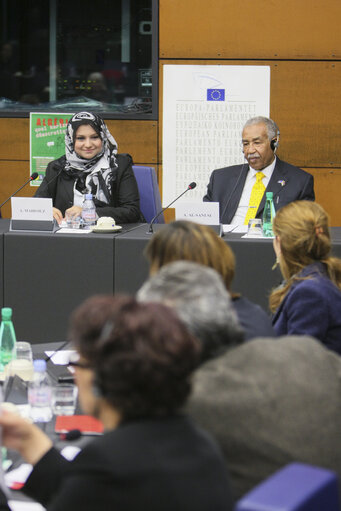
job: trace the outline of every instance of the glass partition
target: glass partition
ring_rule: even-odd
[[[157,61],[157,25],[157,0],[101,0],[96,2],[87,0],[0,0],[2,15],[0,67],[0,116],[25,115],[30,111],[75,111],[87,109],[102,112],[103,117],[156,118],[156,84],[157,70],[152,63]]]

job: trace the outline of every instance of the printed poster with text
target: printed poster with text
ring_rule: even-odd
[[[197,187],[183,196],[182,202],[201,202],[206,190],[210,175],[214,169],[243,163],[241,136],[242,127],[249,118],[260,115],[269,117],[270,107],[270,66],[188,65],[164,65],[163,74],[163,207],[184,191],[193,180],[197,183]]]
[[[30,113],[30,175],[34,172],[38,172],[38,178],[30,182],[30,186],[39,186],[45,176],[46,168],[49,162],[56,159],[65,154],[65,133],[67,124],[73,113]]]

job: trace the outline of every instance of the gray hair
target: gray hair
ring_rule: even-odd
[[[257,124],[263,123],[266,127],[269,140],[273,140],[275,138],[279,139],[278,138],[280,133],[279,130],[278,125],[271,119],[266,117],[260,116],[256,116],[258,117],[254,117],[247,120],[243,127],[243,131],[245,127],[250,126]]]
[[[137,300],[145,302],[161,302],[175,309],[178,315],[190,331],[202,344],[202,358],[206,359],[215,356],[224,349],[240,343],[243,339],[243,331],[240,325],[229,294],[219,274],[211,268],[189,261],[177,261],[163,266],[158,273],[148,279],[137,293]]]

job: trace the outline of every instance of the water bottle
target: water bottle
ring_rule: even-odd
[[[88,229],[95,225],[97,216],[96,212],[96,208],[94,203],[92,194],[86,194],[85,197],[82,208],[82,214],[83,224],[84,228]]]
[[[13,359],[15,358],[15,351],[16,337],[14,327],[12,321],[12,309],[7,307],[1,309],[2,319],[0,329],[0,371],[4,371],[5,366]]]
[[[274,236],[273,231],[273,222],[275,215],[275,210],[273,200],[273,192],[266,192],[266,200],[264,208],[263,217],[263,235],[266,237],[272,237]]]
[[[30,416],[34,422],[49,422],[52,417],[51,398],[52,400],[52,390],[49,378],[46,371],[46,360],[39,359],[34,361],[34,372],[33,381],[29,382],[28,387],[28,402],[30,406]]]

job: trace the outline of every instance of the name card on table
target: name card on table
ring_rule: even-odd
[[[195,222],[200,223],[206,225],[219,225],[219,202],[202,202],[200,203],[179,203],[175,208],[175,214],[176,220],[186,220]]]
[[[219,202],[203,202],[201,203],[181,203],[176,206],[175,210],[175,214],[176,220],[185,220],[207,225],[214,229],[219,236],[223,236],[223,232],[222,225],[219,220]]]
[[[11,231],[23,230],[24,231],[53,231],[54,226],[52,204],[52,198],[45,198],[13,197],[11,200],[12,214],[10,228]]]

